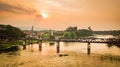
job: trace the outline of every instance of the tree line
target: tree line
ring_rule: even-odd
[[[22,32],[23,31],[18,28],[10,25],[0,25],[0,43],[11,42],[13,42],[21,38],[25,37],[25,34]]]
[[[110,31],[94,31],[94,34],[97,34],[102,35],[100,34],[105,35],[111,35],[116,36],[120,35],[120,30],[112,30]]]
[[[93,34],[93,32],[89,26],[88,29],[79,29],[75,26],[76,27],[71,27],[71,26],[67,28],[65,29],[67,30],[62,31],[58,31],[54,33],[56,37],[57,36],[62,36],[59,38],[68,39],[77,39],[85,37],[92,36]]]

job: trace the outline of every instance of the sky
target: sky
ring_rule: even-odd
[[[86,29],[90,26],[93,30],[120,30],[120,0],[0,0],[0,24],[9,24],[14,26],[19,27],[22,29],[30,29],[30,27],[34,26],[34,28],[58,30],[65,30],[67,27],[72,26],[76,26],[80,29]]]

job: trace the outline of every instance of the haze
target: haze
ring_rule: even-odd
[[[120,0],[0,0],[0,24],[9,24],[18,27],[27,29],[33,25],[34,27],[46,29],[60,30],[64,30],[66,28],[70,26],[76,26],[81,29],[86,28],[90,26],[91,26],[93,30],[120,30]],[[44,16],[41,14],[44,13]]]

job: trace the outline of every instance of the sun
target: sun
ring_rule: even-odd
[[[48,14],[44,12],[41,12],[41,14],[43,18],[47,18],[48,16]]]

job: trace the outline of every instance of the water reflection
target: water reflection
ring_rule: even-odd
[[[42,51],[42,44],[39,44],[39,51]]]
[[[39,51],[42,51],[42,40],[40,40],[39,43]]]
[[[74,45],[74,43],[72,42],[63,42],[65,46],[72,46],[70,44]]]
[[[90,46],[90,42],[88,42],[87,47],[87,54],[90,55],[90,51],[91,47]]]
[[[60,41],[57,41],[57,53],[61,52],[60,51]]]
[[[82,67],[90,67],[88,66],[95,67],[118,67],[120,66],[119,61],[120,63],[120,48],[115,46],[113,46],[109,48],[108,45],[109,44],[101,43],[87,43],[73,42],[67,43],[67,47],[65,42],[58,42],[60,43],[55,42],[54,45],[51,46],[49,43],[50,42],[43,42],[40,44],[41,43],[37,44],[29,45],[26,46],[26,50],[22,50],[19,52],[19,56],[18,54],[11,55],[1,54],[0,57],[1,58],[0,61],[0,67],[26,67],[29,65],[29,67],[69,67],[71,65],[73,67],[81,67],[82,64]],[[58,43],[60,48],[60,53],[64,55],[68,55],[69,56],[64,56],[60,57],[56,52],[57,51],[57,47]],[[40,47],[40,45],[41,45],[43,46]],[[41,47],[41,51],[40,50]],[[91,56],[88,56],[89,55]],[[64,62],[61,62],[62,61]],[[8,65],[9,63],[9,66]]]
[[[119,48],[120,48],[120,44],[108,44],[106,45],[110,48],[115,46]]]
[[[120,44],[116,45],[116,46],[120,48]]]
[[[23,45],[23,50],[26,50],[26,45]]]
[[[98,54],[103,54],[101,55],[105,54],[118,55],[120,55],[120,46],[118,45],[114,45],[103,43],[87,43],[73,42],[65,43],[67,42],[61,42],[57,43],[59,42],[53,42],[55,43],[51,45],[50,42],[42,42],[38,44],[35,44],[27,45],[26,49],[32,51],[33,50],[34,51],[38,51],[36,52],[41,51],[44,55],[46,53],[47,54],[54,53],[58,52],[56,53],[67,51],[71,51],[81,53],[85,53],[89,55],[92,53],[93,55],[93,53]],[[25,49],[25,46],[22,47]]]
[[[100,54],[107,54],[116,55],[120,55],[120,48],[115,46],[115,45],[112,47],[110,49],[106,43],[91,43],[90,46],[90,50],[88,50],[88,49],[87,45],[88,47],[87,43],[74,42],[68,43],[67,44],[63,42],[62,41],[60,47],[61,45],[61,51],[67,51],[65,50],[70,51],[72,51],[82,53],[87,53],[91,51],[91,53]],[[66,45],[67,45],[67,46],[66,47]]]
[[[57,53],[55,52],[59,53],[61,50],[61,52],[66,51],[72,51],[80,53],[85,53],[89,55],[90,55],[90,53],[94,54],[92,53],[99,54],[107,54],[116,55],[120,55],[119,51],[120,53],[120,45],[119,44],[117,45],[102,43],[90,43],[92,44],[87,43],[75,42],[60,42],[59,44],[56,42],[45,42],[39,41],[39,43],[37,44],[33,44],[27,45],[27,48],[26,45],[23,45],[23,49],[25,50],[26,49],[30,50],[31,52],[34,51],[42,51],[43,54],[45,51],[46,55],[47,53],[49,54],[52,52]],[[47,52],[51,52],[49,53]]]
[[[93,67],[120,67],[120,49],[119,45],[114,45],[103,43],[93,43],[87,44],[89,43],[73,42],[59,42],[59,45],[58,44],[57,42],[54,42],[53,46],[52,44],[51,46],[50,42],[40,42],[37,44],[33,44],[27,45],[22,46],[22,50],[24,46],[24,49],[26,48],[26,50],[24,50],[19,51],[19,55],[15,54],[16,55],[12,55],[0,54],[0,67],[27,67],[29,64],[29,67],[70,67],[68,66],[75,67]],[[69,54],[68,55],[68,56],[59,57],[57,53],[57,46],[59,46],[60,54],[61,53]],[[89,55],[91,56],[88,56]],[[62,61],[64,62],[61,62]]]

